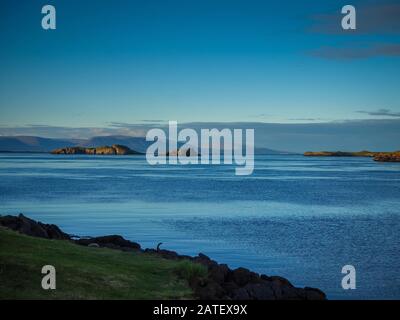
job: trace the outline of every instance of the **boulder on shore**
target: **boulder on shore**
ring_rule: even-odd
[[[123,238],[122,236],[118,235],[108,235],[108,236],[81,238],[75,241],[76,244],[87,246],[95,247],[96,244],[99,247],[105,247],[113,249],[122,250],[124,251],[139,250],[142,248],[138,243],[132,242]]]

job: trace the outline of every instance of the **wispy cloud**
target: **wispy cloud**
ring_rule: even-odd
[[[365,47],[356,47],[352,46],[344,47],[323,47],[315,50],[310,53],[314,56],[330,59],[359,59],[375,57],[400,57],[400,44],[381,44]]]
[[[324,14],[315,15],[311,17],[311,24],[310,31],[313,32],[327,34],[341,34],[345,35],[358,34],[371,34],[375,35],[390,34],[400,34],[400,4],[396,3],[376,3],[367,5],[359,4],[355,4],[356,12],[357,30],[343,30],[341,26],[341,20],[343,16],[341,13],[341,7],[335,12]]]
[[[373,116],[379,116],[396,117],[400,117],[400,112],[394,112],[388,109],[378,109],[380,110],[372,111],[367,111],[361,110],[356,112],[366,114]]]
[[[143,119],[145,120],[140,120],[141,122],[150,123],[162,123],[167,121],[168,120],[164,120],[148,119]]]
[[[287,120],[294,121],[326,121],[329,119],[319,118],[291,118]]]
[[[135,123],[115,122],[111,122],[107,123],[110,127],[114,128],[125,129],[136,129],[144,127],[155,126],[164,124],[168,121],[162,120],[139,120],[141,121]]]
[[[383,42],[376,42],[376,38],[372,37],[367,38],[364,36],[390,36],[388,35],[397,36],[400,32],[400,3],[386,3],[378,2],[367,4],[355,2],[357,27],[355,30],[342,30],[341,21],[343,17],[340,6],[333,12],[311,16],[311,24],[308,30],[313,33],[317,33],[340,36],[347,37],[351,37],[351,43],[343,46],[338,45],[338,37],[331,37],[336,40],[331,46],[329,45],[313,50],[309,53],[314,56],[329,59],[363,59],[377,57],[400,57],[400,44],[395,40]]]

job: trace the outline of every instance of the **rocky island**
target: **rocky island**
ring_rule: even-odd
[[[184,156],[187,157],[197,157],[201,155],[192,148],[182,148],[182,147],[176,150],[166,152],[165,156],[168,157]]]
[[[75,154],[98,155],[132,155],[143,154],[122,145],[115,144],[111,146],[89,147],[79,147],[81,146],[73,147],[68,147],[56,149],[50,152],[53,154]]]
[[[119,235],[112,235],[96,237],[80,237],[67,234],[55,225],[40,223],[21,214],[17,216],[0,216],[0,258],[2,270],[1,275],[0,297],[31,299],[37,298],[50,299],[54,298],[95,299],[113,298],[136,299],[205,299],[216,300],[220,299],[239,300],[325,300],[326,296],[321,290],[309,287],[301,288],[295,287],[286,278],[255,273],[245,268],[230,269],[226,264],[220,264],[201,253],[194,257],[179,254],[173,251],[162,249],[160,242],[155,249],[142,249],[139,244],[125,239]],[[49,261],[57,261],[57,290],[50,291],[42,290],[38,284],[40,273],[36,271]],[[33,273],[32,277],[20,276]]]
[[[321,151],[313,152],[309,151],[304,153],[304,156],[325,157],[372,157],[374,161],[383,162],[400,162],[400,151],[390,152],[377,152],[365,151],[353,152],[331,151]]]

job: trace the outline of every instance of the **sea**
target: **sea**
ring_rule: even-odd
[[[231,268],[244,267],[259,273],[286,277],[294,286],[319,288],[327,294],[328,299],[400,299],[400,163],[377,163],[370,158],[354,157],[305,157],[301,155],[256,155],[254,174],[247,176],[235,176],[235,165],[149,165],[144,156],[99,156],[1,153],[0,158],[0,215],[22,213],[33,219],[57,225],[67,233],[83,236],[118,234],[139,243],[145,248],[154,248],[162,241],[161,248],[174,250],[181,254],[196,255],[200,252],[219,262],[228,264]],[[344,290],[342,286],[342,268],[347,265],[355,266],[357,288]]]

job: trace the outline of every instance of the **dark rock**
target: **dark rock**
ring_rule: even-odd
[[[212,260],[207,256],[201,253],[199,253],[198,256],[197,256],[193,258],[192,259],[193,262],[201,264],[208,267],[209,268],[213,266],[217,265],[217,262],[213,260]]]
[[[232,299],[235,300],[250,300],[251,297],[250,296],[248,292],[245,288],[241,288],[234,290],[232,294]]]
[[[306,299],[309,300],[325,300],[326,298],[326,297],[325,293],[320,290],[316,288],[305,287],[303,290],[304,290]]]
[[[247,300],[290,300],[325,299],[325,295],[321,291],[308,288],[303,289],[294,287],[288,280],[282,277],[276,276],[259,275],[245,268],[239,268],[232,270],[225,264],[219,264],[204,254],[200,253],[199,255],[191,259],[192,262],[199,263],[208,267],[208,274],[206,279],[195,279],[189,283],[198,298],[211,300],[220,299]]]
[[[230,271],[230,270],[226,264],[215,264],[217,265],[212,265],[210,266],[208,274],[210,279],[211,279],[217,283],[220,284],[224,283]]]
[[[82,238],[74,241],[77,243],[77,244],[87,246],[90,244],[96,244],[102,247],[127,251],[134,250],[140,250],[140,246],[138,243],[132,242],[123,238],[122,236],[116,235],[110,235],[106,236],[89,238]]]
[[[271,283],[271,287],[277,300],[295,300],[299,298],[299,296],[296,288],[285,285],[283,285],[280,283],[276,281],[272,281]]]
[[[177,260],[181,258],[177,252],[169,250],[161,249],[162,250],[158,250],[157,253],[159,255],[165,259]]]
[[[6,227],[24,234],[31,236],[44,238],[49,239],[69,240],[70,239],[69,235],[63,232],[55,225],[48,224],[44,224],[40,222],[37,222],[24,216],[25,215],[21,214],[17,216],[0,216],[0,226]]]
[[[271,281],[271,278],[268,276],[264,274],[261,274],[260,277],[262,280]]]
[[[239,289],[239,287],[235,282],[231,281],[229,281],[222,283],[222,289],[223,287],[227,294],[231,294],[232,293],[238,289]]]
[[[273,281],[279,283],[281,285],[285,285],[291,287],[293,287],[293,285],[285,278],[278,276],[271,276],[270,278],[269,276],[267,280]]]
[[[192,287],[197,297],[201,299],[202,300],[217,300],[221,299],[225,297],[226,291],[217,283],[212,281],[208,281],[200,280],[196,283],[192,284],[193,285]]]
[[[157,253],[159,255],[165,259],[177,260],[181,258],[180,257],[178,253],[174,251],[162,249],[160,250],[158,250]]]
[[[275,300],[276,298],[274,291],[270,282],[262,282],[258,283],[248,283],[244,288],[247,292],[251,299],[260,300]]]
[[[257,282],[259,279],[259,275],[245,268],[240,267],[236,269],[229,273],[229,279],[233,281],[240,286],[243,286],[250,282]]]

